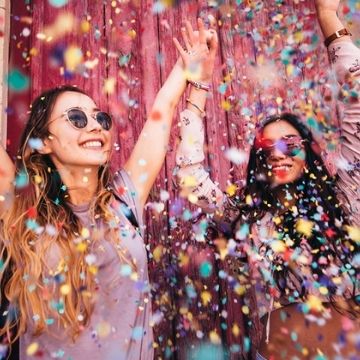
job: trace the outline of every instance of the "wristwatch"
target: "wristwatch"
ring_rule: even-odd
[[[352,36],[352,34],[345,28],[342,29],[337,31],[332,34],[325,39],[324,44],[327,48],[330,44],[330,43],[336,39],[347,35]]]

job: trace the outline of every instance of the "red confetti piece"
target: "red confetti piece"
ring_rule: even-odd
[[[32,207],[28,209],[27,213],[28,217],[33,219],[37,217],[37,211],[35,207]]]
[[[162,116],[160,112],[161,111],[159,111],[156,110],[152,112],[150,118],[152,119],[150,120],[157,121],[161,120]]]

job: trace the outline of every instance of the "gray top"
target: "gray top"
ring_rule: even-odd
[[[102,238],[95,242],[88,244],[98,270],[96,277],[98,288],[96,292],[96,300],[89,326],[84,329],[74,343],[56,323],[50,325],[51,335],[45,333],[37,337],[33,337],[30,330],[20,338],[20,360],[35,358],[26,354],[29,345],[35,343],[39,346],[37,351],[43,354],[42,359],[58,358],[66,360],[86,359],[90,360],[126,360],[148,360],[153,358],[153,334],[150,326],[151,308],[150,290],[147,265],[147,254],[142,236],[134,228],[124,214],[124,205],[117,199],[111,206],[120,220],[118,224],[121,250],[126,259],[131,259],[136,265],[136,270],[132,270],[130,261],[120,259],[118,252],[112,243]],[[115,187],[117,194],[132,210],[140,227],[142,234],[143,226],[143,219],[138,197],[132,181],[124,170],[115,175]],[[89,209],[89,204],[72,206],[74,212],[88,229],[106,229],[107,225],[100,221],[94,225],[90,224]],[[53,249],[49,262],[53,262],[51,257],[58,258],[56,249]]]

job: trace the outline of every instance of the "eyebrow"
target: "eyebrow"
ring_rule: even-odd
[[[77,109],[85,111],[86,111],[88,110],[84,108],[79,106],[73,106],[75,107],[70,107],[64,111],[64,112],[68,111],[72,109]],[[100,111],[100,109],[96,107],[92,109],[93,112],[98,111]]]

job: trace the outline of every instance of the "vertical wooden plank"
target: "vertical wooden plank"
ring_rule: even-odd
[[[33,5],[33,20],[32,43],[33,54],[31,64],[31,71],[34,75],[32,85],[32,93],[35,98],[43,90],[65,84],[77,85],[84,90],[102,107],[106,106],[106,101],[101,92],[103,81],[106,77],[106,54],[103,7],[101,3],[84,0],[72,1],[60,8],[56,8],[47,2],[34,0]],[[65,61],[68,56],[71,61]]]
[[[1,146],[6,147],[7,129],[7,118],[5,109],[7,106],[7,101],[8,99],[6,79],[8,75],[8,71],[9,47],[9,40],[10,34],[9,30],[10,26],[10,0],[1,0],[0,3],[0,70],[0,84],[1,88],[0,95],[0,142]]]

